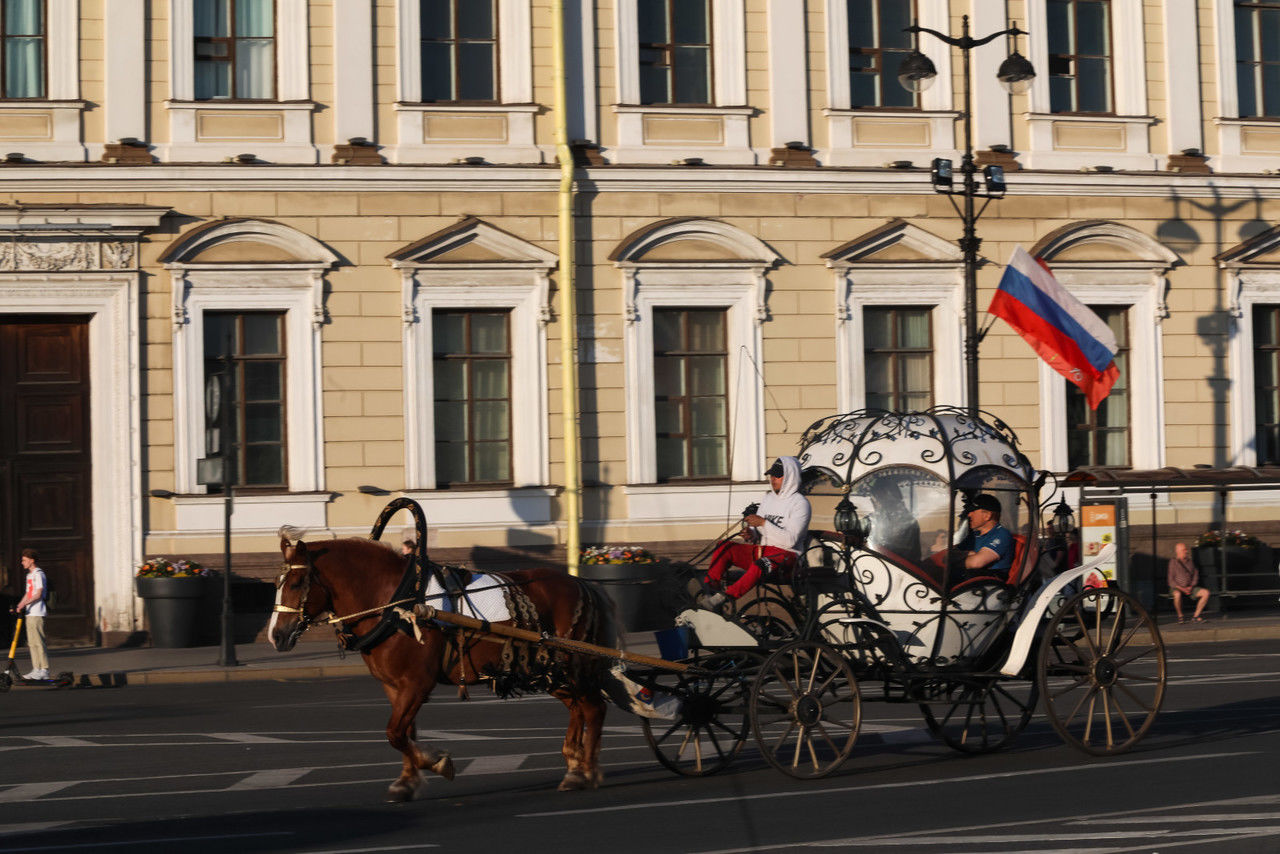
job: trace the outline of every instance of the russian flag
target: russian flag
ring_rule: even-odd
[[[1032,258],[1022,247],[1018,247],[1009,262],[988,311],[1007,322],[1052,368],[1081,389],[1092,410],[1105,398],[1118,378],[1118,369],[1114,362],[1117,344],[1114,334],[1097,315],[1062,287],[1042,261]]]

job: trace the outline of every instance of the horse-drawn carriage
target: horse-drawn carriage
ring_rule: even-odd
[[[545,687],[564,700],[572,715],[564,751],[569,768],[562,789],[596,785],[601,690],[641,717],[646,738],[663,766],[698,777],[722,769],[751,738],[768,763],[793,777],[812,778],[832,773],[850,755],[858,735],[863,698],[920,705],[927,727],[948,745],[963,752],[987,752],[1006,746],[1029,722],[1041,696],[1047,718],[1067,744],[1103,756],[1127,751],[1146,734],[1161,706],[1165,685],[1165,653],[1157,626],[1133,597],[1109,584],[1097,570],[1106,553],[1079,567],[1065,568],[1042,548],[1040,492],[1049,475],[1033,469],[1006,425],[953,407],[914,413],[863,411],[822,419],[805,431],[798,456],[815,520],[831,517],[833,531],[811,530],[806,551],[793,573],[727,619],[707,610],[687,609],[674,618],[691,644],[675,661],[632,655],[610,644],[605,609],[590,585],[547,586],[547,578],[511,574],[499,582],[465,579],[452,586],[506,590],[503,622],[481,613],[441,613],[449,581],[441,577],[431,595],[420,575],[382,571],[374,593],[345,593],[331,556],[287,538],[272,639],[281,650],[324,611],[351,614],[333,618],[369,659],[371,670],[389,689],[395,711],[387,736],[405,755],[405,771],[392,787],[392,796],[413,796],[419,767],[452,776],[447,754],[420,752],[411,740],[413,716],[437,679],[460,684],[510,673],[513,643],[537,650],[547,667],[528,669],[519,688]],[[992,507],[1013,543],[1006,554],[986,568],[965,567],[963,511],[975,502]],[[402,499],[389,505],[373,531],[376,540],[392,511],[412,504],[425,543],[425,522],[415,504]],[[322,589],[326,602],[306,601],[311,589]],[[481,646],[504,649],[501,655],[478,655]],[[405,672],[426,674],[405,688]]]

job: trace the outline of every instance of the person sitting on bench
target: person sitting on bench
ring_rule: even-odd
[[[737,599],[756,585],[762,576],[771,571],[787,572],[794,567],[808,531],[811,509],[809,501],[799,490],[801,481],[799,460],[794,457],[779,457],[767,472],[771,488],[760,501],[757,511],[744,517],[742,530],[738,534],[748,541],[735,544],[730,538],[721,543],[713,553],[704,584],[713,591],[697,597],[697,604],[710,610],[718,610],[727,598]],[[745,569],[743,576],[722,591],[718,590],[725,572],[730,565]]]
[[[1199,585],[1199,573],[1191,559],[1188,547],[1185,542],[1177,542],[1175,546],[1175,557],[1168,562],[1167,578],[1178,623],[1185,622],[1182,606],[1182,596],[1187,596],[1195,600],[1196,604],[1192,622],[1203,622],[1202,613],[1210,597],[1209,589]]]

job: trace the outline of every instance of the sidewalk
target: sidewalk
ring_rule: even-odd
[[[50,653],[52,672],[72,671],[79,686],[107,686],[221,682],[251,680],[310,679],[364,675],[368,672],[360,656],[340,653],[331,635],[320,632],[307,635],[291,652],[279,653],[266,642],[236,645],[237,667],[218,665],[219,647],[211,646],[178,649],[138,648],[53,648]],[[1171,615],[1160,615],[1160,628],[1165,645],[1249,639],[1280,639],[1280,608],[1209,614],[1204,623],[1175,624]],[[625,647],[632,652],[658,656],[657,646],[652,631],[627,634]],[[19,651],[20,670],[28,664],[24,649]]]

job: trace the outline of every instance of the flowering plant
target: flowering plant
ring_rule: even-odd
[[[180,559],[173,561],[163,557],[153,557],[148,559],[138,567],[136,577],[143,578],[174,577],[207,577],[211,575],[210,571],[198,562],[186,559]]]
[[[1223,544],[1249,549],[1259,545],[1260,541],[1255,537],[1239,530],[1223,530],[1213,529],[1200,534],[1195,541],[1195,547],[1217,547]]]
[[[630,563],[645,564],[657,563],[658,559],[645,549],[637,546],[594,546],[581,549],[579,562],[586,565],[617,564]]]

